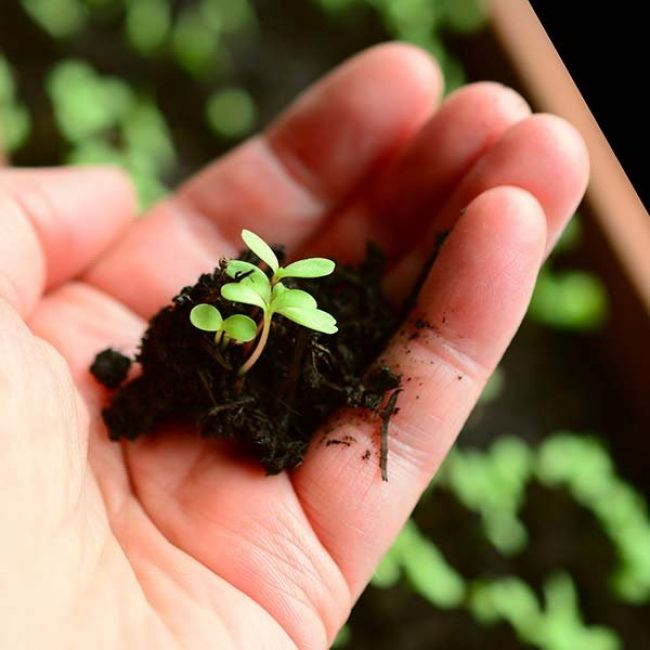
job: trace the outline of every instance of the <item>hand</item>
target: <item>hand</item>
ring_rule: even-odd
[[[0,171],[0,470],[2,489],[0,496],[0,646],[8,648],[327,648],[448,450],[522,318],[541,262],[583,195],[588,167],[584,144],[572,128],[556,117],[534,116],[516,93],[494,83],[473,84],[455,93],[435,109],[442,85],[437,67],[418,49],[396,44],[378,47],[353,59],[301,97],[267,133],[249,141],[199,174],[142,220],[131,222],[134,210],[130,187],[118,172],[105,169],[11,170]],[[364,449],[377,447],[377,429],[351,420],[338,426],[358,441],[350,447],[313,445],[302,467],[270,478],[258,467],[230,457],[227,447],[174,429],[127,444],[109,443],[99,412],[107,397],[86,370],[96,352],[109,345],[134,350],[147,318],[222,256],[238,252],[240,228],[248,226],[269,240],[288,243],[290,256],[314,251],[345,261],[359,257],[369,237],[388,251],[392,269],[386,281],[393,300],[404,296],[427,256],[436,233],[452,225],[452,230],[421,292],[416,311],[435,326],[435,333],[408,343],[398,335],[383,356],[409,378],[389,430],[389,482],[381,482],[377,463],[361,460]]]

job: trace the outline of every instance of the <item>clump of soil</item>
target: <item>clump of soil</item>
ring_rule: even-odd
[[[385,267],[382,253],[370,245],[365,261],[357,268],[337,267],[332,276],[292,285],[310,291],[320,307],[337,318],[339,332],[334,335],[320,334],[300,326],[278,315],[274,316],[269,342],[261,357],[241,383],[236,374],[250,352],[250,346],[230,345],[223,353],[217,350],[212,335],[192,327],[188,314],[199,302],[216,305],[224,317],[241,312],[258,319],[260,310],[224,300],[220,293],[222,284],[233,281],[224,274],[225,260],[211,273],[203,274],[195,285],[183,289],[170,304],[152,318],[135,359],[141,366],[141,375],[120,387],[102,413],[112,439],[136,439],[170,418],[196,422],[202,436],[226,438],[237,442],[260,461],[270,475],[299,465],[315,430],[335,411],[343,406],[362,407],[375,416],[382,439],[381,452],[382,477],[386,478],[385,471],[387,424],[395,409],[400,380],[389,368],[373,363],[399,325],[400,317],[381,293],[380,282]],[[111,349],[99,353],[90,369],[98,380],[112,389],[123,383],[131,360]],[[242,253],[239,259],[258,262],[251,253]],[[283,251],[275,249],[280,258]]]

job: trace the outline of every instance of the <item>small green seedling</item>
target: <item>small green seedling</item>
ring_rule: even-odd
[[[247,316],[240,314],[236,314],[224,319],[218,309],[212,305],[202,303],[194,307],[190,313],[190,322],[199,330],[215,333],[215,343],[223,348],[227,346],[231,341],[237,344],[242,344],[253,340],[257,334],[257,326],[254,320]]]
[[[271,278],[259,267],[251,263],[239,260],[231,260],[226,267],[226,275],[238,281],[222,285],[221,296],[228,300],[258,307],[263,311],[260,336],[257,345],[251,355],[240,369],[240,377],[248,372],[257,361],[265,347],[268,340],[273,314],[279,314],[299,324],[316,331],[332,335],[338,331],[335,318],[328,313],[317,308],[316,300],[306,291],[288,288],[280,281],[285,278],[316,278],[331,274],[335,267],[334,261],[323,258],[311,258],[294,262],[285,267],[281,267],[275,254],[271,248],[262,238],[248,230],[243,230],[241,237],[252,252],[269,267],[273,274]]]

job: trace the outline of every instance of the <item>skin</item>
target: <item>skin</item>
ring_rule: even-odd
[[[326,648],[449,449],[523,317],[540,264],[582,197],[588,177],[587,153],[575,129],[554,116],[533,115],[518,94],[495,83],[473,84],[439,102],[442,83],[437,66],[421,50],[391,43],[358,55],[308,91],[269,129],[198,174],[137,223],[131,187],[118,171],[106,169],[0,170],[0,531],[0,646],[10,648]],[[204,442],[175,427],[133,444],[110,444],[98,413],[107,396],[86,371],[95,353],[110,344],[133,351],[148,317],[221,256],[237,252],[241,227],[248,227],[270,241],[287,243],[290,256],[322,255],[345,260],[358,259],[369,236],[387,248],[392,264],[385,283],[393,301],[404,297],[440,228],[454,227],[423,288],[413,317],[422,316],[435,327],[413,342],[398,334],[382,357],[409,377],[390,428],[388,482],[382,482],[376,460],[377,427],[350,413],[339,414],[334,435],[353,435],[356,445],[312,445],[304,464],[292,473],[267,478],[259,467],[233,455],[226,445]]]

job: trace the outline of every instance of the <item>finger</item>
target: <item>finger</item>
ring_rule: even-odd
[[[24,316],[30,313],[42,292],[81,272],[101,252],[123,233],[134,214],[132,190],[124,175],[116,170],[105,168],[66,168],[45,170],[0,170],[0,228],[3,234],[0,238],[0,294]]]
[[[246,226],[272,241],[296,247],[318,229],[326,216],[346,202],[367,178],[388,163],[428,118],[442,86],[438,69],[426,53],[407,45],[390,44],[374,48],[343,65],[300,98],[266,134],[249,141],[190,180],[176,196],[155,208],[148,218],[139,222],[125,239],[88,274],[89,281],[125,302],[140,314],[149,315],[163,304],[183,285],[194,281],[201,272],[214,267],[220,256],[236,253],[242,246],[238,232]]]
[[[401,155],[381,175],[372,185],[367,196],[360,197],[364,205],[355,205],[335,219],[334,223],[326,225],[313,243],[314,255],[334,250],[346,261],[358,260],[364,255],[366,242],[371,240],[379,244],[389,257],[403,253],[418,241],[434,215],[440,210],[455,188],[472,167],[499,139],[511,126],[530,115],[530,109],[522,97],[512,90],[497,83],[483,82],[463,87],[450,95],[431,119],[412,140]]]
[[[367,450],[377,450],[379,423],[358,413],[345,418],[327,438],[351,437],[357,442],[349,447],[314,443],[303,465],[293,474],[293,484],[313,528],[343,572],[354,594],[358,595],[444,457],[478,397],[485,382],[522,319],[539,269],[546,240],[546,221],[541,206],[530,194],[517,188],[506,187],[489,190],[472,202],[445,244],[418,299],[414,312],[381,359],[402,376],[403,391],[398,398],[399,411],[389,422],[388,482],[381,481],[376,452],[368,459]]]
[[[589,174],[589,159],[584,141],[576,129],[563,119],[550,115],[539,114],[526,119],[512,127],[472,168],[431,225],[427,236],[419,247],[404,258],[387,279],[388,290],[394,294],[405,295],[420,273],[433,247],[437,235],[452,227],[465,207],[476,197],[488,189],[505,185],[520,187],[535,196],[547,215],[548,225],[547,254],[556,242],[570,217],[575,211],[585,191]]]

